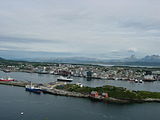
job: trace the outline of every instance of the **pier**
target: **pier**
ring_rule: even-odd
[[[45,93],[55,95],[66,96],[82,98],[87,98],[97,101],[101,101],[111,103],[135,103],[152,102],[160,102],[160,97],[156,98],[152,97],[154,98],[150,97],[141,99],[134,98],[130,99],[123,98],[125,99],[115,98],[111,96],[110,96],[106,98],[101,96],[97,97],[91,97],[90,94],[86,93],[86,94],[78,92],[73,91],[69,91],[61,89],[57,89],[56,87],[58,86],[65,85],[65,83],[63,82],[52,82],[54,83],[49,83],[43,84],[31,83],[34,85],[39,87],[43,93]],[[30,85],[30,82],[22,81],[10,81],[8,82],[0,81],[0,84],[5,85],[16,86],[21,87],[25,87],[26,85]],[[160,94],[160,93],[152,92],[147,92],[150,94],[156,95],[155,94],[159,96]],[[120,93],[123,94],[123,93],[124,92]],[[92,89],[91,87],[90,89]],[[141,92],[140,90],[139,92]]]
[[[51,84],[40,84],[40,85],[36,83],[32,83],[33,85],[38,86],[41,88],[42,92],[55,95],[67,96],[78,97],[85,98],[89,97],[89,95],[85,95],[81,93],[73,92],[66,91],[57,89],[55,87],[59,85],[63,85],[65,83],[61,82],[55,82]],[[0,84],[5,85],[16,86],[21,87],[25,87],[26,85],[30,85],[30,82],[18,81],[12,81],[8,82],[0,81]]]

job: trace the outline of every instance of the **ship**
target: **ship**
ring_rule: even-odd
[[[2,70],[2,71],[7,73],[12,72],[10,70],[6,69]]]
[[[59,76],[61,77],[57,78],[57,82],[58,81],[71,82],[74,80],[68,77]]]
[[[40,90],[42,89],[33,85],[32,86],[32,82],[31,85],[26,85],[25,87],[26,91],[37,93],[41,94],[39,93],[43,92]]]
[[[152,82],[156,81],[156,80],[153,75],[145,75],[143,81],[146,82]]]
[[[10,77],[6,77],[8,78],[0,78],[0,81],[7,81],[5,82],[9,81],[7,82],[11,81],[15,81],[16,80]]]

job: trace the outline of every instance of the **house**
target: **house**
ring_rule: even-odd
[[[104,98],[108,98],[108,96],[109,98],[108,93],[102,93],[102,95]]]
[[[92,91],[90,95],[90,97],[99,97],[99,95],[97,91]]]
[[[76,85],[80,86],[78,87],[83,87],[83,84],[79,83],[76,83]]]

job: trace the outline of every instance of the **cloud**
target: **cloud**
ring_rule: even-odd
[[[42,39],[28,38],[12,37],[10,37],[0,36],[0,42],[4,42],[15,43],[53,43],[57,44],[58,43],[62,43],[62,41],[60,40],[50,40]]]
[[[28,1],[16,0],[12,1],[8,0],[0,0],[0,43],[1,49],[7,49],[12,48],[12,50],[20,49],[19,50],[37,51],[60,52],[72,52],[92,54],[94,53],[99,54],[103,53],[108,54],[113,50],[128,51],[128,47],[131,51],[142,52],[145,54],[153,54],[160,50],[159,46],[160,42],[160,17],[158,11],[160,11],[160,6],[159,8],[160,1],[156,0],[117,0],[98,0],[59,0],[61,1],[54,0],[26,0]],[[138,51],[134,50],[135,47]]]
[[[130,48],[129,47],[128,52],[129,52],[133,53],[138,51],[137,48],[132,48],[134,47]]]

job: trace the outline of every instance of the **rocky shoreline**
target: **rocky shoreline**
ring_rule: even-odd
[[[106,98],[100,97],[92,97],[88,94],[84,94],[77,92],[72,92],[64,90],[56,89],[55,87],[51,89],[52,88],[47,87],[46,83],[44,86],[42,83],[41,88],[42,86],[42,92],[54,95],[67,96],[73,97],[84,98],[88,98],[95,101],[100,101],[110,103],[138,103],[153,102],[160,102],[160,99],[153,98],[137,99],[119,99],[111,97]],[[16,81],[8,82],[0,81],[0,84],[7,85],[22,87],[26,87],[24,86],[29,85],[29,82],[20,81]],[[33,83],[36,85],[39,85],[35,83]]]

